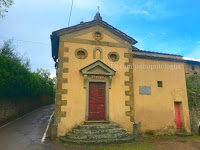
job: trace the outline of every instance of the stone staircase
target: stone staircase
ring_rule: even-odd
[[[60,140],[64,143],[77,144],[92,145],[103,144],[120,143],[124,143],[131,142],[134,140],[133,135],[128,132],[124,130],[116,124],[95,124],[87,125],[89,124],[85,124],[83,125],[79,125],[77,128],[73,129],[71,133],[67,133],[67,135],[63,137],[60,137]]]

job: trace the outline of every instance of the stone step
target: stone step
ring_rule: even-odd
[[[111,128],[109,129],[104,129],[92,130],[78,129],[74,129],[73,128],[72,133],[77,134],[86,134],[88,135],[93,134],[91,135],[95,134],[99,134],[112,133],[110,134],[115,133],[120,133],[124,131],[126,131],[121,128]]]
[[[70,139],[79,140],[85,140],[89,139],[87,140],[91,139],[89,140],[102,139],[118,139],[126,137],[130,135],[128,132],[120,132],[122,133],[118,133],[110,134],[109,133],[103,134],[81,134],[67,133],[66,137]]]
[[[93,125],[79,125],[78,128],[81,129],[91,130],[102,129],[109,129],[116,128],[120,127],[116,124],[97,124]]]
[[[85,125],[89,125],[94,124],[92,125],[97,124],[109,124],[111,122],[107,121],[85,121],[84,123]]]
[[[70,139],[66,137],[60,137],[60,140],[64,143],[77,144],[92,145],[104,144],[119,143],[125,143],[132,142],[134,139],[132,135],[130,135],[124,138],[112,139],[102,139],[94,140],[96,139],[90,140],[92,139],[86,140],[76,140]]]
[[[115,124],[108,124],[102,123],[104,124],[99,124],[95,122],[95,124],[93,124],[87,125],[89,124],[79,125],[77,128],[73,129],[71,133],[67,133],[65,137],[60,137],[60,140],[63,142],[75,144],[103,144],[118,143],[122,143],[129,142],[133,141],[133,136],[128,132],[122,129],[119,125]]]

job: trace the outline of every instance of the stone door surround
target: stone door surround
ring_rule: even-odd
[[[105,89],[105,113],[106,115],[105,120],[108,121],[109,121],[109,89],[111,89],[112,77],[115,75],[116,71],[111,68],[102,62],[102,61],[99,60],[81,69],[80,72],[83,74],[84,78],[84,87],[82,88],[86,88],[86,113],[85,120],[88,121],[89,103],[89,83],[92,82],[104,82],[106,86]]]

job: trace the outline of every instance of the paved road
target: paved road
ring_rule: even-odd
[[[48,139],[49,133],[48,131],[47,133],[47,137],[44,142],[45,143],[41,143],[41,140],[47,127],[48,123],[50,117],[54,111],[54,105],[48,105],[50,106],[45,106],[38,109],[30,113],[6,126],[5,126],[1,128],[0,126],[0,150],[56,150],[59,148]]]
[[[76,147],[78,146],[65,145],[61,143],[57,142],[51,142],[49,138],[49,132],[47,132],[47,137],[44,142],[45,143],[41,143],[41,140],[44,134],[48,124],[50,116],[51,116],[54,111],[54,105],[50,105],[38,109],[11,123],[3,127],[0,127],[0,150],[86,150],[90,149],[89,147],[81,146]],[[199,150],[200,148],[200,143],[198,139],[182,140],[178,140],[174,138],[170,139],[160,139],[156,138],[155,141],[152,139],[151,143],[158,146],[159,144],[159,150],[173,150]],[[133,147],[137,145],[134,141],[133,143]],[[141,145],[142,140],[138,142]],[[125,149],[128,147],[126,146],[123,148]]]

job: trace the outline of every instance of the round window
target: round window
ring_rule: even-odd
[[[87,58],[87,51],[84,49],[77,49],[75,52],[75,56],[79,59],[83,59]]]
[[[113,62],[115,62],[119,60],[119,56],[118,53],[114,52],[110,52],[108,55],[108,59]]]
[[[103,39],[103,34],[101,32],[97,31],[93,33],[93,35],[94,39],[98,41]]]

